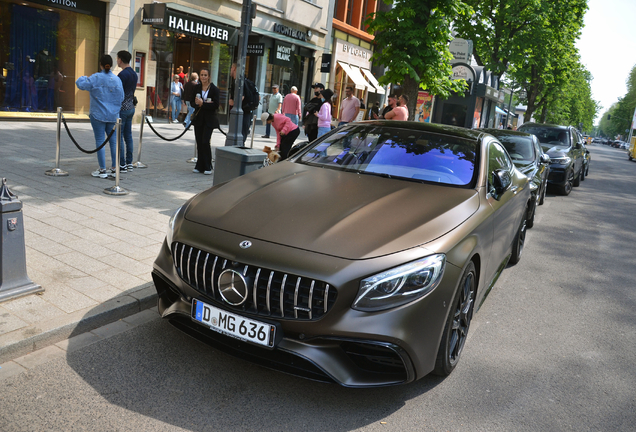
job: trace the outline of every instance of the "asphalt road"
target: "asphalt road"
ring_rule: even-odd
[[[232,358],[183,335],[158,318],[126,332],[76,350],[19,375],[0,381],[0,431],[60,430],[123,431],[351,431],[635,431],[636,416],[636,162],[628,162],[625,151],[596,145],[590,147],[593,157],[589,177],[566,198],[549,194],[545,205],[538,208],[535,227],[529,232],[521,263],[506,269],[474,320],[460,364],[449,378],[428,377],[407,386],[365,390],[353,390],[292,377]]]

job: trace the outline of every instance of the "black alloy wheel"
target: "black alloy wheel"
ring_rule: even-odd
[[[570,194],[572,190],[572,185],[574,177],[574,173],[571,169],[566,175],[567,180],[566,180],[565,184],[560,187],[560,191],[561,195],[565,195],[566,196]]]
[[[473,314],[477,280],[475,267],[472,260],[468,265],[463,274],[446,323],[437,356],[435,368],[433,374],[440,376],[448,376],[454,369],[458,363],[462,351],[467,338],[468,332]]]
[[[581,172],[580,172],[579,171],[578,175],[574,176],[574,178],[572,184],[575,188],[576,187],[580,186],[581,176]],[[583,167],[581,167],[581,170],[582,172],[583,168]]]
[[[514,241],[512,253],[509,263],[513,265],[517,264],[520,260],[522,255],[525,244],[527,223],[526,225],[527,218],[523,217],[520,226]]]

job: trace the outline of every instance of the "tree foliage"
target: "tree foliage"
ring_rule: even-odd
[[[636,64],[631,70],[626,82],[627,86],[627,91],[624,97],[620,98],[618,102],[612,106],[614,109],[605,113],[604,118],[607,114],[611,114],[611,120],[604,123],[601,119],[601,126],[603,133],[610,137],[614,137],[618,135],[625,137],[628,133],[631,123],[636,105]]]
[[[442,97],[447,97],[453,92],[464,91],[465,81],[454,81],[450,79],[452,70],[450,63],[452,56],[449,49],[449,42],[452,38],[450,23],[457,17],[470,12],[469,8],[460,0],[383,0],[386,4],[394,6],[391,10],[375,12],[366,22],[369,32],[375,34],[376,49],[372,58],[375,63],[385,66],[389,69],[379,80],[381,84],[396,83],[402,84],[403,91],[409,98],[409,120],[413,119],[419,88]]]

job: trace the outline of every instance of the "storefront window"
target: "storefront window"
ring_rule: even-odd
[[[99,71],[99,54],[103,45],[101,38],[101,24],[103,20],[99,17],[81,13],[35,5],[27,6],[13,2],[4,1],[0,3],[0,63],[2,67],[0,94],[0,116],[8,116],[12,113],[54,113],[59,105],[66,113],[89,114],[89,94],[78,90],[74,84],[78,77],[85,75],[91,75]],[[105,8],[102,3],[102,17],[105,13]]]
[[[179,67],[182,67],[187,80],[191,72],[199,73],[202,68],[209,68],[211,80],[219,89],[221,98],[219,112],[220,121],[224,123],[228,110],[227,103],[229,99],[228,91],[230,83],[230,71],[233,47],[219,42],[201,39],[163,29],[154,29],[151,37],[149,69],[156,70],[155,79],[147,82],[147,108],[153,117],[167,119],[170,105],[170,87],[173,75],[177,74]],[[185,109],[181,111],[185,114]]]

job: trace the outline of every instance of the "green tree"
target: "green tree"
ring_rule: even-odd
[[[392,4],[393,8],[387,11],[380,10],[367,19],[368,31],[375,35],[376,50],[372,58],[375,63],[387,67],[388,71],[379,80],[382,84],[399,83],[409,98],[409,119],[413,121],[419,88],[441,97],[447,97],[453,92],[463,91],[466,85],[464,81],[454,81],[450,79],[452,70],[450,63],[452,56],[449,50],[449,42],[452,38],[450,23],[458,17],[470,13],[470,9],[460,0],[382,0],[388,5]]]
[[[612,117],[608,129],[614,133],[614,135],[621,135],[626,137],[630,127],[636,105],[636,65],[631,70],[626,82],[627,86],[627,92],[619,101],[616,105],[615,110],[611,113]]]
[[[598,103],[592,97],[591,85],[592,77],[591,73],[582,65],[578,62],[577,66],[571,68],[561,88],[547,97],[547,101],[542,111],[541,122],[561,124],[569,124],[582,127],[582,131],[592,131],[593,127],[593,121],[599,108]]]
[[[574,43],[580,34],[584,14],[587,9],[587,0],[565,0],[553,1],[531,0],[463,0],[474,9],[474,15],[457,17],[455,27],[460,37],[473,40],[475,58],[478,64],[501,76],[508,74],[507,80],[517,90],[522,89],[526,96],[527,110],[525,116],[526,121],[537,111],[543,111],[551,100],[554,101],[559,91],[567,81],[570,70],[577,65],[578,57]]]

